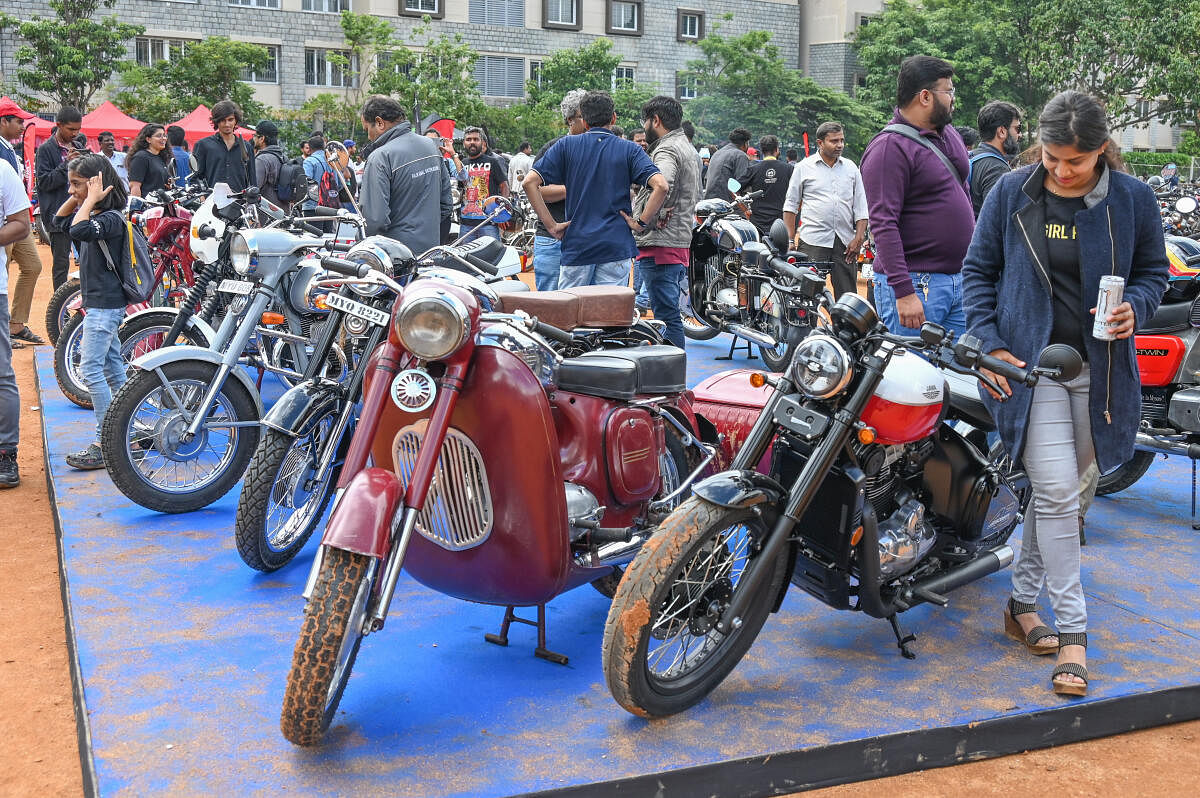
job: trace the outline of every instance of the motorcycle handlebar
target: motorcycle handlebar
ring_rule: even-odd
[[[988,355],[981,355],[977,362],[976,367],[988,370],[1009,380],[1032,388],[1038,382],[1038,376],[1030,370],[1023,369],[1010,363]]]
[[[356,263],[343,259],[332,256],[326,256],[321,259],[321,263],[324,268],[346,276],[362,278],[366,276],[372,269],[369,265]]]
[[[317,206],[305,210],[305,215],[312,216],[333,217],[337,216],[341,213],[341,209],[324,206]]]
[[[311,235],[318,236],[322,236],[326,233],[318,228],[299,219],[295,219],[295,227]]]
[[[208,239],[216,237],[216,232],[214,228],[206,224],[201,224],[197,230],[197,237],[201,239]]]
[[[561,343],[568,344],[573,343],[574,339],[571,334],[558,328],[539,321],[535,317],[533,320],[533,327],[534,331],[546,338],[552,339]]]
[[[350,243],[336,242],[330,242],[325,245],[326,250],[327,249],[334,252],[348,252],[354,245]]]
[[[768,262],[771,269],[784,276],[796,281],[800,280],[806,269],[799,268],[783,259],[776,257],[771,257]]]

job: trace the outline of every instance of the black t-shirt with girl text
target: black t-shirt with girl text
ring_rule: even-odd
[[[1063,343],[1079,349],[1086,359],[1085,335],[1090,335],[1091,318],[1082,316],[1084,306],[1078,244],[1074,219],[1076,213],[1086,208],[1084,199],[1064,197],[1045,191],[1046,221],[1045,232],[1049,261],[1049,276],[1051,284],[1053,321],[1050,343]]]

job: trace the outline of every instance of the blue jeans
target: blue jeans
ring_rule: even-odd
[[[125,315],[125,307],[117,308],[87,308],[82,327],[80,375],[88,389],[93,404],[96,421],[96,437],[98,442],[105,415],[113,395],[126,381],[126,367],[121,354],[117,330]]]
[[[537,235],[535,239],[534,248],[534,262],[535,284],[538,291],[556,290],[559,286],[559,276],[561,265],[561,241],[552,237]]]
[[[616,261],[603,263],[582,265],[573,265],[561,264],[558,288],[566,288],[590,285],[611,285],[628,287],[630,277],[631,259],[623,259]]]
[[[495,224],[485,224],[476,231],[469,233],[463,237],[461,243],[467,243],[485,236],[500,240],[502,239],[498,228]],[[464,219],[460,223],[460,233],[473,229],[479,220]]]
[[[12,353],[9,326],[9,298],[7,293],[0,293],[0,448],[15,449],[18,444],[19,434],[20,400],[12,362]]]
[[[685,285],[686,273],[684,264],[657,264],[654,258],[648,257],[637,260],[635,266],[639,268],[649,297],[649,304],[656,320],[661,320],[666,325],[665,336],[670,343],[682,349],[685,348],[685,336],[680,309],[681,284]]]
[[[648,288],[642,272],[642,261],[640,259],[634,261],[633,280],[633,286],[635,293],[635,305],[639,308],[646,308],[650,307],[649,289]]]
[[[926,320],[942,326],[957,336],[965,331],[966,325],[962,302],[962,279],[959,273],[953,274],[912,272],[911,276],[917,297],[921,300]],[[921,330],[902,326],[899,321],[894,290],[888,285],[886,275],[875,273],[873,277],[875,304],[879,316],[890,332],[898,335],[917,336]]]

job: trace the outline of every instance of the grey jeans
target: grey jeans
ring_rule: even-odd
[[[20,400],[12,362],[12,352],[9,328],[9,298],[7,293],[0,293],[0,449],[15,449],[18,443],[19,435]]]
[[[1066,633],[1086,632],[1087,623],[1086,605],[1080,578],[1080,549],[1078,520],[1080,500],[1080,481],[1095,458],[1089,419],[1090,369],[1085,365],[1081,375],[1065,384],[1043,379],[1035,387],[1022,460],[1033,487],[1033,498],[1025,519],[1021,552],[1012,574],[1012,597],[1019,602],[1035,603],[1044,586],[1051,603],[1058,631]]]

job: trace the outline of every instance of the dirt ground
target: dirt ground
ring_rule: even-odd
[[[13,353],[22,406],[20,460],[22,483],[17,489],[0,491],[0,517],[10,519],[3,525],[8,546],[0,551],[0,729],[8,732],[0,753],[0,796],[74,796],[83,793],[59,576],[59,561],[43,456],[41,418],[34,374],[32,346]],[[1056,796],[1191,796],[1200,777],[1200,720],[1056,748],[807,793],[842,798],[857,796],[1000,796],[1047,793]],[[50,252],[42,247],[44,271],[36,295],[31,326],[44,337],[42,315],[50,293]]]

